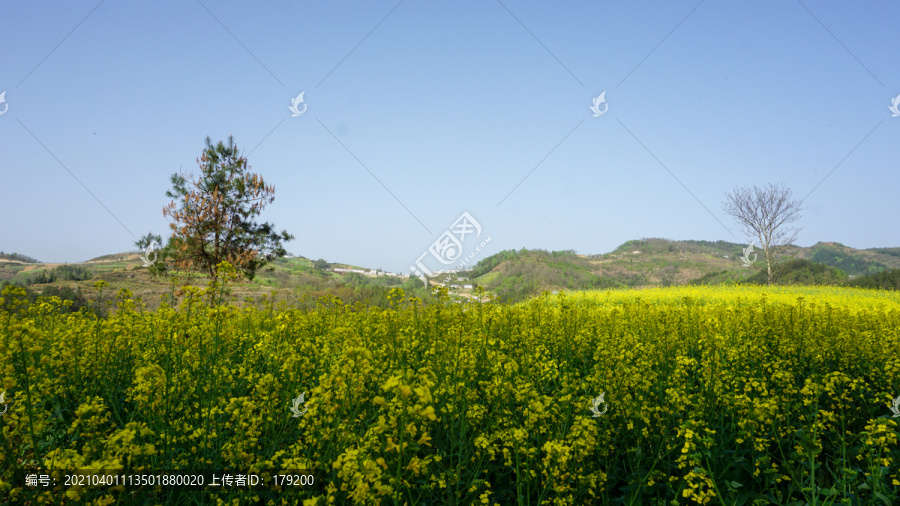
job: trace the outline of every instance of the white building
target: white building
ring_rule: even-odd
[[[336,272],[347,272],[352,273],[367,274],[367,271],[359,269],[352,269],[334,268],[333,271]]]

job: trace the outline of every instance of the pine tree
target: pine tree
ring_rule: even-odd
[[[241,156],[231,136],[226,146],[221,141],[214,146],[207,136],[205,150],[197,162],[202,173],[194,180],[192,175],[172,174],[171,181],[173,188],[165,194],[174,200],[163,209],[164,215],[170,219],[173,233],[166,250],[166,257],[177,268],[204,272],[217,279],[217,265],[226,260],[248,279],[253,279],[257,270],[272,260],[287,255],[281,243],[294,238],[285,231],[277,233],[271,223],[257,224],[254,220],[266,206],[274,201],[274,186],[267,185],[259,175],[249,172],[248,160]]]

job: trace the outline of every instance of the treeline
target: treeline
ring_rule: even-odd
[[[900,290],[900,270],[895,269],[890,271],[879,272],[850,279],[843,270],[816,262],[803,259],[795,259],[776,266],[776,284],[785,285],[797,284],[812,285],[834,285],[877,289]],[[739,272],[729,271],[719,271],[708,273],[688,283],[692,285],[734,284],[732,283],[766,285],[766,274],[765,269],[761,269],[748,277]]]
[[[26,263],[40,263],[38,260],[29,256],[17,253],[10,253],[8,254],[0,250],[0,260],[8,260],[21,262]]]
[[[839,285],[844,283],[848,278],[847,274],[840,269],[805,259],[795,259],[776,266],[774,270],[778,284],[826,285]],[[765,269],[760,269],[757,273],[746,279],[743,283],[763,285],[767,284],[767,275]]]
[[[377,276],[373,277],[357,273],[348,273],[344,275],[344,284],[351,286],[361,286],[399,287],[404,284],[409,278],[405,277],[402,278],[393,276]],[[423,284],[417,280],[419,284]]]
[[[29,286],[37,284],[41,284],[54,283],[60,281],[81,281],[91,279],[92,275],[91,271],[84,267],[73,265],[63,265],[49,270],[45,270],[34,273],[26,277],[23,281],[23,286]]]
[[[45,286],[39,292],[30,288],[35,285],[53,283],[61,281],[80,281],[91,279],[92,275],[90,270],[83,267],[71,265],[63,265],[52,269],[33,273],[16,280],[4,280],[0,285],[0,291],[8,285],[15,285],[25,289],[29,303],[35,302],[38,297],[48,297],[55,296],[70,303],[69,312],[75,312],[88,305],[89,301],[82,293],[80,287],[73,288],[66,286]]]
[[[575,250],[571,250],[549,251],[541,249],[534,249],[530,250],[523,248],[520,250],[504,250],[480,261],[470,270],[470,278],[473,279],[489,272],[502,263],[506,261],[525,256],[551,258],[567,257],[583,260],[586,265],[587,261],[578,257]]]
[[[506,251],[480,262],[472,272],[471,277],[477,277],[479,272],[487,266],[494,267],[501,262],[509,260],[503,271],[502,275],[486,282],[485,287],[496,292],[502,302],[518,302],[539,294],[550,287],[556,287],[569,290],[587,290],[620,287],[621,283],[609,277],[596,275],[592,271],[589,260],[580,257],[572,250],[549,252],[545,250],[523,250],[517,251]]]
[[[628,254],[633,251],[638,250],[645,254],[663,254],[667,253],[674,254],[684,253],[697,254],[742,254],[742,245],[725,241],[684,240],[678,241],[660,238],[643,238],[639,240],[629,240],[618,247],[611,253],[620,254]]]
[[[391,307],[390,292],[395,288],[401,288],[408,297],[417,297],[424,303],[430,303],[433,299],[430,289],[426,289],[423,283],[417,277],[403,281],[402,284],[390,286],[366,285],[343,285],[304,291],[298,302],[298,306],[303,309],[310,310],[315,309],[317,305],[322,303],[322,298],[338,297],[343,305],[354,305],[359,304],[365,307],[377,307],[385,309]]]
[[[885,289],[894,290],[900,290],[900,269],[894,269],[894,270],[866,275],[849,280],[846,284],[849,286],[865,288]]]
[[[818,245],[813,248],[813,254],[809,257],[812,261],[836,267],[849,274],[858,275],[872,274],[885,271],[888,268],[883,263],[872,261],[860,256],[852,255],[848,255],[836,247],[828,245]]]
[[[720,270],[706,273],[698,278],[693,279],[687,282],[688,285],[709,285],[732,284],[744,282],[747,278],[746,274],[739,271]]]
[[[785,285],[797,284],[812,285],[840,285],[845,283],[848,277],[842,270],[819,263],[803,259],[794,259],[775,265],[773,270],[775,274],[776,284]],[[693,285],[742,284],[767,285],[767,273],[764,264],[750,276],[740,271],[718,271],[707,273],[699,278],[692,280],[687,284]]]
[[[893,248],[874,248],[870,250],[876,253],[878,253],[896,257],[900,257],[900,247]]]

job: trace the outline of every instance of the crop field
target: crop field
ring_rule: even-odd
[[[895,504],[900,490],[900,460],[893,400],[900,395],[900,297],[899,293],[819,287],[697,287],[548,294],[513,306],[492,301],[424,304],[394,289],[389,310],[322,299],[315,310],[301,310],[264,299],[242,309],[227,301],[226,287],[214,284],[207,289],[187,289],[178,306],[148,311],[124,289],[104,311],[63,312],[57,298],[25,304],[18,288],[8,287],[0,299],[0,380],[7,412],[0,417],[0,497],[17,504],[503,504]],[[77,471],[103,477],[169,471],[271,475],[314,475],[314,485],[267,481],[265,486],[194,487],[95,481],[96,485],[26,486],[22,474],[31,470]]]

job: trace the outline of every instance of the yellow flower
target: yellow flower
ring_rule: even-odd
[[[399,451],[399,447],[397,445],[394,441],[392,437],[387,438],[387,445],[385,449],[386,452],[397,451]]]
[[[434,409],[432,406],[429,406],[424,409],[420,411],[420,416],[421,416],[428,419],[432,421],[436,420],[437,417],[436,417]]]

